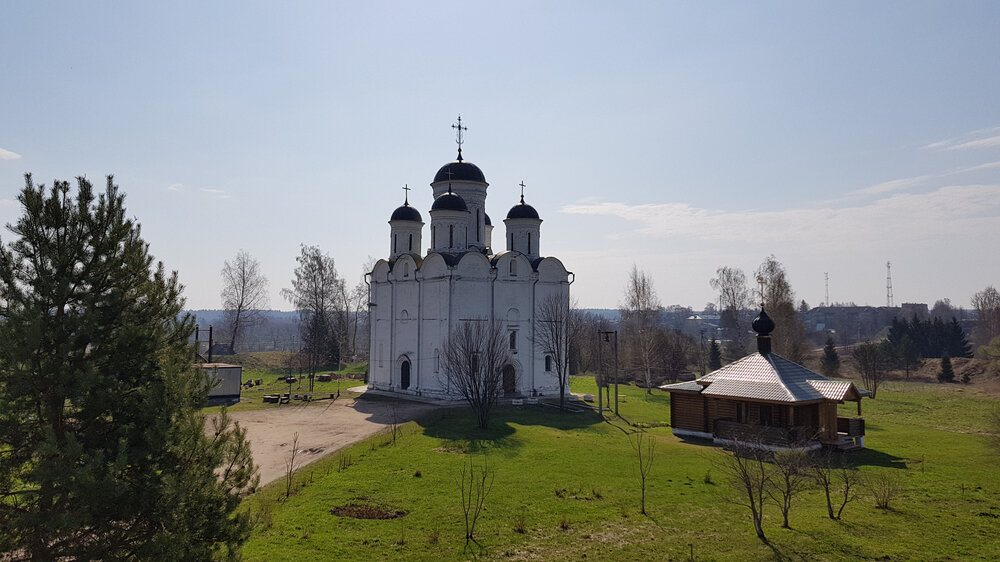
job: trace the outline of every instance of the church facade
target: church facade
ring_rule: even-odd
[[[404,394],[459,400],[460,395],[449,386],[442,365],[443,348],[451,333],[464,322],[487,321],[499,323],[507,330],[512,360],[503,369],[504,396],[523,397],[559,395],[559,379],[554,363],[538,342],[539,310],[547,298],[568,302],[572,273],[555,257],[542,257],[540,242],[541,219],[535,209],[524,202],[523,188],[520,202],[512,207],[506,217],[500,251],[494,251],[494,227],[486,210],[488,182],[479,167],[461,157],[461,124],[459,120],[459,158],[440,167],[430,185],[434,199],[429,211],[430,225],[425,238],[423,215],[406,201],[392,213],[389,223],[389,258],[377,261],[369,275],[370,292],[369,313],[370,335],[369,387]]]

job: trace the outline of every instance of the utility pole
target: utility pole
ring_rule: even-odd
[[[826,307],[830,307],[829,286],[829,272],[824,272],[825,280],[825,299]]]
[[[887,293],[887,307],[891,308],[894,306],[893,297],[893,293],[891,275],[891,262],[887,261],[886,263],[887,273],[886,289]]]
[[[617,417],[619,414],[619,393],[618,388],[619,378],[618,373],[619,369],[618,362],[618,331],[599,331],[600,336],[599,341],[599,346],[601,337],[605,343],[612,343],[611,337],[613,334],[614,368],[615,400],[614,412]]]

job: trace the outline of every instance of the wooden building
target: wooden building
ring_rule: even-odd
[[[860,399],[868,392],[859,390],[852,382],[832,380],[771,352],[770,337],[775,325],[762,308],[760,315],[754,320],[753,327],[758,334],[758,351],[694,381],[666,385],[659,387],[671,394],[671,424],[674,435],[711,439],[724,444],[739,441],[758,443],[769,448],[793,448],[814,449],[826,446],[841,448],[864,448],[865,425],[861,413]],[[847,401],[857,402],[857,417],[839,417],[838,405]]]

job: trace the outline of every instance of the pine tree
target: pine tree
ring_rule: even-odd
[[[0,249],[0,444],[0,552],[21,551],[34,560],[81,559],[200,560],[234,553],[250,532],[248,515],[236,513],[241,493],[257,484],[244,430],[232,425],[224,413],[213,421],[213,430],[207,436],[201,408],[209,390],[207,374],[193,366],[192,319],[181,313],[183,302],[176,274],[167,275],[161,263],[154,267],[138,225],[125,217],[124,197],[109,177],[106,192],[96,197],[89,183],[80,177],[75,199],[67,182],[55,182],[50,190],[34,186],[29,175],[19,197],[24,213],[10,229],[16,238]]]
[[[945,354],[941,357],[940,364],[940,371],[938,374],[938,378],[940,382],[953,382],[955,377],[951,362],[949,355]]]
[[[823,352],[823,356],[821,362],[821,370],[824,375],[828,377],[836,377],[839,373],[840,361],[839,356],[835,348],[835,343],[832,336],[828,336]]]
[[[709,370],[714,371],[722,367],[721,361],[722,359],[722,353],[718,342],[714,337],[710,339],[709,358]]]

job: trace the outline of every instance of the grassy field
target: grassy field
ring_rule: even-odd
[[[730,487],[714,464],[724,453],[707,443],[678,440],[669,431],[669,403],[664,394],[646,395],[643,390],[622,385],[619,398],[622,418],[601,419],[596,412],[566,413],[533,405],[498,409],[489,430],[477,431],[467,409],[444,410],[421,422],[405,424],[394,444],[389,435],[380,435],[313,464],[297,474],[293,494],[285,500],[283,481],[264,489],[244,502],[258,524],[242,555],[249,560],[448,560],[465,558],[643,560],[695,559],[943,560],[996,559],[1000,550],[1000,461],[986,446],[986,416],[998,399],[968,386],[896,382],[863,404],[868,430],[868,449],[851,457],[865,474],[890,473],[904,489],[890,510],[877,510],[869,496],[847,505],[842,522],[827,519],[822,495],[814,489],[804,494],[791,510],[791,529],[781,529],[778,509],[768,505],[764,523],[769,543],[756,539],[746,509],[725,502]],[[475,534],[477,542],[467,545],[458,482],[469,460],[481,467],[484,457],[495,480]],[[647,491],[647,517],[640,514],[636,456],[625,432],[641,426],[656,440],[655,459]],[[384,519],[361,519],[332,514],[354,504],[368,512],[402,516]],[[574,392],[594,392],[592,380],[573,379]]]
[[[269,352],[230,356],[225,357],[226,362],[243,365],[243,381],[262,380],[262,385],[242,389],[240,403],[227,407],[230,412],[271,408],[279,408],[289,406],[273,403],[263,403],[264,394],[303,394],[308,392],[308,381],[305,376],[290,385],[283,379],[291,371],[281,367],[281,361],[289,354],[282,352]],[[320,395],[347,391],[352,388],[364,385],[363,377],[366,363],[346,365],[341,371],[322,370],[318,373],[332,373],[334,377],[330,382],[314,382],[314,392]],[[203,409],[207,412],[215,412],[219,410],[219,405]],[[291,374],[298,375],[298,370],[292,370]],[[292,402],[293,405],[301,405],[301,402]]]

